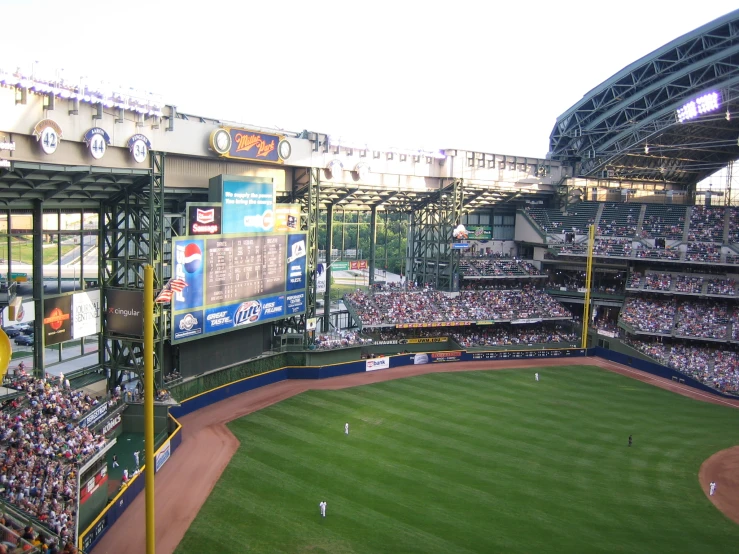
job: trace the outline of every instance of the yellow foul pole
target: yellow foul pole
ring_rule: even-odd
[[[144,271],[144,407],[145,445],[145,491],[146,525],[146,554],[155,554],[155,501],[154,490],[155,476],[154,453],[154,286],[154,270],[152,266],[145,266]]]
[[[588,327],[590,314],[590,299],[592,280],[592,271],[593,255],[595,232],[595,225],[589,225],[588,232],[588,245],[587,256],[586,275],[585,294],[583,315],[582,328],[581,348],[587,348]]]

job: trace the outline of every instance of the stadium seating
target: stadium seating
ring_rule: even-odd
[[[645,333],[670,335],[674,325],[676,308],[674,300],[670,298],[654,298],[628,297],[621,311],[620,319],[637,331]]]
[[[683,206],[674,206],[654,204],[647,204],[645,215],[643,220],[641,236],[644,238],[664,238],[668,240],[682,240],[684,231],[685,224],[686,208]]]
[[[500,257],[464,257],[460,259],[460,268],[465,278],[486,277],[520,277],[541,275],[537,268],[530,262]]]
[[[533,206],[527,207],[527,211],[532,218],[545,232],[554,233],[562,233],[574,231],[578,234],[585,234],[588,226],[595,223],[595,219],[600,203],[587,201],[569,206],[567,212],[556,209],[549,209],[537,206]]]
[[[571,313],[545,292],[529,285],[519,289],[504,289],[463,290],[458,295],[447,295],[438,291],[427,290],[412,292],[376,292],[369,295],[362,291],[356,291],[345,295],[345,302],[361,321],[362,327],[373,327],[385,325],[435,323],[487,321],[501,321],[535,319],[570,318]]]
[[[80,427],[77,422],[100,402],[107,402],[107,399],[98,400],[80,391],[69,390],[59,384],[19,374],[11,379],[10,388],[24,392],[23,396],[11,399],[0,412],[0,457],[2,461],[0,484],[2,497],[45,525],[58,536],[65,537],[73,536],[77,506],[77,488],[75,472],[78,463],[83,463],[106,445],[105,436],[91,433],[87,428]]]
[[[690,225],[688,236],[688,240],[692,242],[723,242],[725,209],[724,207],[717,207],[693,206],[691,210]]]
[[[629,277],[626,286],[627,289],[640,289],[643,283],[643,274],[640,272],[633,272]]]
[[[601,236],[624,237],[633,237],[636,235],[637,227],[642,204],[624,203],[613,203],[609,202],[604,204],[602,213],[598,224],[598,228],[596,234]]]
[[[456,328],[451,335],[460,346],[468,348],[491,346],[497,347],[506,346],[522,346],[534,344],[545,344],[572,343],[577,341],[579,337],[570,330],[560,325],[550,323],[533,326],[526,326],[503,324],[483,327],[477,326],[469,328]]]
[[[716,245],[698,242],[692,242],[687,244],[685,260],[691,262],[716,263],[721,261],[721,248]]]
[[[645,276],[645,281],[643,290],[648,291],[669,291],[671,288],[673,278],[671,274],[667,274],[647,273]]]
[[[593,253],[598,256],[609,257],[631,257],[632,251],[632,240],[623,238],[613,238],[607,239],[599,238],[594,241]]]
[[[677,308],[677,313],[675,329],[675,336],[681,336],[693,338],[702,338],[720,340],[727,340],[729,327],[729,310],[726,305],[715,302],[693,301],[687,301],[680,304]]]
[[[707,385],[725,392],[735,393],[739,392],[739,354],[734,350],[723,346],[715,347],[673,342],[668,344],[652,341],[630,339],[626,342],[635,349],[652,358],[657,362],[681,372]]]
[[[677,248],[650,248],[643,245],[635,250],[635,257],[641,259],[668,260],[677,261],[681,259],[681,251]]]

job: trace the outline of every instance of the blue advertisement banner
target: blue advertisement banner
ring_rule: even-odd
[[[279,162],[281,161],[278,154],[278,147],[280,140],[280,136],[276,135],[261,133],[256,133],[241,129],[229,129],[231,140],[231,147],[228,155],[233,158],[247,159],[260,161]]]
[[[173,340],[182,340],[187,338],[191,338],[199,336],[203,334],[203,310],[196,310],[194,311],[175,315],[173,326]]]
[[[224,179],[222,185],[222,234],[260,233],[271,232],[274,228],[275,223],[274,200],[274,185],[270,182],[256,182]]]
[[[289,291],[304,289],[306,288],[306,234],[295,234],[293,235],[288,235],[287,264],[287,273],[286,290]]]
[[[286,314],[288,316],[304,312],[305,310],[305,292],[300,292],[286,295]]]
[[[174,311],[195,309],[203,306],[204,260],[204,240],[200,239],[173,240],[175,266],[173,276],[184,280],[187,285],[181,292],[175,292],[172,302],[172,307]]]

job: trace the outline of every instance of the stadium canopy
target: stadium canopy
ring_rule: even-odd
[[[582,99],[558,118],[550,137],[549,158],[567,163],[575,167],[575,176],[610,179],[654,181],[683,187],[693,185],[739,158],[739,10],[735,10],[673,41],[628,66],[586,94]]]

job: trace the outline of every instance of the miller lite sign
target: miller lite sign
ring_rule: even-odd
[[[188,235],[217,235],[221,234],[221,207],[220,203],[187,203],[188,225]]]

